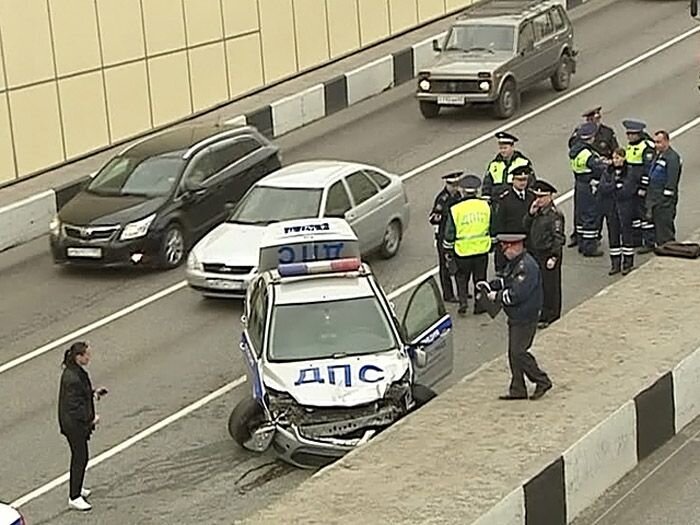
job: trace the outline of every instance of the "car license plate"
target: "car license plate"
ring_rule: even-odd
[[[465,97],[460,95],[440,95],[437,100],[438,104],[445,105],[465,105]]]
[[[229,280],[223,279],[208,279],[207,281],[210,286],[214,288],[232,290],[240,290],[244,289],[244,282],[240,281]]]
[[[86,258],[93,258],[98,259],[102,257],[102,252],[101,248],[86,248],[67,248],[67,257]]]

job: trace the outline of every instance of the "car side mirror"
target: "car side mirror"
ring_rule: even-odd
[[[421,348],[415,348],[414,351],[415,359],[415,363],[418,368],[425,368],[427,365],[427,355],[425,351]]]
[[[236,205],[235,203],[230,202],[226,202],[224,206],[226,211],[230,213],[235,209]]]
[[[432,47],[435,52],[439,52],[441,51],[441,47],[439,43],[438,39],[433,39],[432,42]]]
[[[692,17],[697,17],[698,15],[698,0],[691,0],[690,3],[690,13]]]

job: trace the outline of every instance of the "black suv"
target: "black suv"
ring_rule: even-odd
[[[169,269],[180,265],[195,242],[226,218],[230,205],[236,203],[254,183],[269,173],[281,167],[279,149],[254,128],[249,126],[224,127],[216,125],[177,128],[151,136],[128,147],[104,165],[89,183],[59,211],[50,226],[50,244],[54,262],[100,266],[145,265]]]

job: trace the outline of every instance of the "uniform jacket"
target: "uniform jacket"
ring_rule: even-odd
[[[488,167],[483,178],[482,187],[482,195],[489,198],[501,194],[510,184],[508,181],[508,170],[515,159],[520,158],[527,160],[527,164],[532,167],[532,162],[523,153],[518,150],[514,150],[514,152],[510,159],[505,160],[499,152],[489,164],[503,161],[506,165],[503,182],[499,184],[495,183]],[[535,181],[535,177],[531,176],[528,184],[530,185]]]
[[[528,213],[531,205],[535,198],[531,190],[525,189],[525,199],[520,198],[514,188],[511,187],[499,195],[495,209],[492,232],[494,236],[500,233],[528,233],[522,221]]]
[[[581,180],[584,182],[588,182],[592,179],[598,180],[602,177],[602,173],[607,169],[607,165],[603,162],[603,158],[598,154],[593,146],[583,141],[579,140],[572,145],[569,151],[569,158],[572,160],[578,156],[580,152],[585,149],[589,149],[594,153],[588,159],[586,163],[587,168],[592,171],[589,174],[576,176],[576,180]]]
[[[633,174],[635,178],[639,179],[640,183],[640,189],[647,189],[649,182],[649,172],[651,168],[655,154],[655,150],[653,141],[646,133],[641,140],[629,142],[629,145],[636,145],[644,141],[647,145],[642,152],[643,161],[641,165],[629,164],[628,168]]]
[[[632,201],[636,194],[640,183],[639,178],[630,170],[628,165],[625,162],[620,168],[610,165],[601,178],[597,191],[601,209],[604,213],[609,212],[617,205],[624,205]]]
[[[682,161],[680,156],[673,148],[669,147],[667,151],[655,154],[649,173],[649,187],[648,200],[653,204],[667,200],[677,200],[678,196],[678,187],[682,169]]]
[[[430,222],[436,229],[435,235],[439,239],[443,239],[445,225],[449,214],[449,210],[453,204],[459,202],[460,198],[458,195],[453,195],[445,188],[436,196],[429,218]]]
[[[538,264],[532,255],[525,250],[521,255],[508,262],[505,269],[505,276],[494,280],[489,283],[492,290],[499,291],[498,298],[502,303],[505,312],[510,322],[520,323],[537,322],[543,305],[544,296],[540,269]]]
[[[551,204],[536,211],[535,215],[527,214],[524,219],[524,226],[528,235],[526,242],[528,250],[536,256],[545,258],[554,257],[558,259],[562,257],[562,248],[566,241],[565,226],[565,219],[563,215],[552,202]]]
[[[92,385],[88,373],[80,366],[75,363],[65,367],[61,375],[58,406],[58,412],[59,426],[62,434],[88,437],[94,429],[93,421],[95,417],[94,396]]]

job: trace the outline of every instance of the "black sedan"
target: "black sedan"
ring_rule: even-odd
[[[50,246],[55,263],[100,266],[144,265],[168,269],[177,267],[184,261],[189,249],[205,234],[225,219],[231,204],[235,204],[255,182],[281,166],[279,149],[251,126],[224,128],[215,125],[181,128],[161,133],[132,145],[110,160],[79,193],[62,207],[50,225]]]

